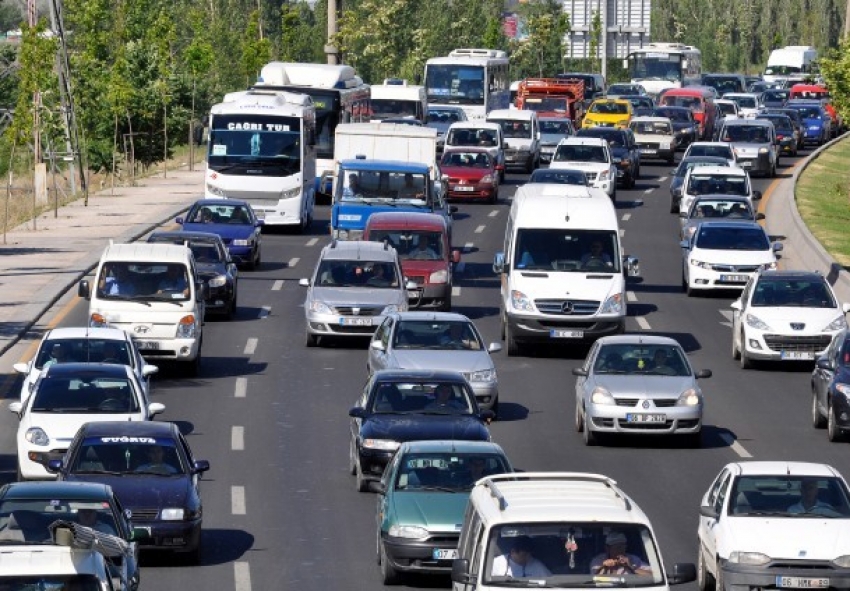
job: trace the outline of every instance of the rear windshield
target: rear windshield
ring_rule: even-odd
[[[53,413],[106,414],[111,413],[123,414],[139,412],[139,403],[132,383],[127,377],[77,377],[71,378],[47,376],[38,382],[31,408],[32,412]]]
[[[724,128],[723,133],[722,141],[727,142],[756,143],[768,143],[770,140],[770,134],[766,127],[758,125],[729,125]]]
[[[699,170],[695,170],[690,176],[686,192],[693,195],[719,194],[724,195],[749,196],[749,189],[746,176],[736,176],[716,174],[701,174]]]

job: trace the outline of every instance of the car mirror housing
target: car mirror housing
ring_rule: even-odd
[[[707,369],[703,369],[698,371],[695,373],[695,378],[700,379],[709,378],[713,375],[711,370]]]
[[[380,351],[384,351],[385,347],[382,341],[380,340],[373,340],[370,344],[370,348],[374,350]]]
[[[131,541],[140,541],[149,539],[151,536],[150,528],[146,527],[133,527],[131,533]]]
[[[47,471],[54,474],[58,473],[61,469],[62,465],[62,459],[54,459],[48,461],[47,467]]]
[[[385,494],[387,489],[385,484],[382,480],[378,482],[374,482],[371,486],[372,490],[378,494]]]
[[[832,362],[826,357],[822,357],[817,360],[816,365],[818,369],[829,371],[833,371],[834,369]]]
[[[180,224],[182,225],[184,222],[184,218],[182,217],[179,217],[175,218],[175,223]]]
[[[304,287],[308,287],[310,286],[310,282],[309,279],[305,278],[301,278],[299,281],[299,285]]]
[[[193,464],[193,473],[202,473],[207,472],[210,468],[209,461],[205,460],[196,460]]]
[[[743,307],[741,301],[737,300],[730,305],[730,308],[734,311],[741,311]]]
[[[502,345],[499,343],[495,342],[491,342],[488,346],[488,352],[493,353],[498,352],[502,350]]]
[[[365,418],[367,415],[366,409],[362,407],[357,406],[353,407],[349,410],[349,416],[353,418]]]
[[[148,377],[159,372],[159,367],[155,365],[146,364],[142,370],[142,377]]]
[[[454,582],[462,584],[468,584],[473,583],[469,574],[469,559],[456,559],[452,561],[451,580]]]
[[[22,413],[23,405],[21,402],[11,402],[8,407],[9,411],[16,414],[20,417],[21,413]]]
[[[452,252],[452,256],[451,258],[453,263],[458,264],[461,260],[461,251],[459,250],[453,250]]]
[[[668,583],[675,585],[695,581],[697,577],[696,566],[692,563],[676,563],[674,565],[672,573],[667,573]]]
[[[494,274],[500,274],[505,272],[506,263],[505,260],[505,254],[502,252],[497,252],[494,257],[494,261],[492,266]]]
[[[758,200],[762,199],[762,192],[758,190],[754,190],[752,193],[752,199],[754,200]]]
[[[13,369],[18,373],[24,374],[28,374],[30,369],[30,363],[15,363]]]
[[[165,405],[161,403],[150,403],[148,406],[148,411],[150,416],[152,417],[165,411]]]
[[[714,510],[713,506],[704,505],[700,507],[700,516],[716,519],[719,517],[718,512]]]
[[[81,280],[78,286],[78,296],[83,299],[88,300],[90,299],[90,285],[88,280],[83,279],[85,280]]]
[[[571,370],[573,376],[586,377],[588,374],[587,370],[581,367],[576,367]]]

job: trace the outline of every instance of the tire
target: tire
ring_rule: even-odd
[[[499,403],[498,396],[491,407],[491,411],[494,413],[493,420],[498,420],[499,408]]]
[[[506,322],[503,315],[500,315],[500,340],[505,342],[506,338]]]
[[[508,323],[506,321],[504,331],[506,343],[507,353],[509,357],[518,356],[520,353],[520,347],[518,343],[513,336],[510,328]]]
[[[827,435],[830,442],[837,442],[844,441],[845,437],[843,430],[838,426],[833,404],[829,404],[827,420]]]
[[[637,174],[636,169],[634,172],[630,173],[629,178],[628,187],[629,189],[633,189],[635,187],[636,183],[636,178]]]
[[[369,492],[369,481],[363,476],[359,461],[356,461],[355,470],[355,487],[358,493]]]
[[[498,202],[498,190],[499,188],[498,183],[494,190],[492,196],[488,201],[489,204],[497,204]]]
[[[349,449],[349,471],[350,475],[357,475],[357,467],[356,452],[355,447],[353,442],[350,442]]]
[[[699,591],[714,591],[716,583],[714,577],[707,569],[701,547],[698,550],[697,575],[697,584]]]
[[[697,290],[693,288],[686,284],[685,289],[686,293],[688,297],[696,297],[697,293]]]
[[[191,377],[198,377],[201,372],[201,367],[202,357],[200,349],[194,360],[185,363],[186,369],[186,373]]]
[[[816,429],[822,429],[826,427],[828,420],[820,411],[818,407],[818,402],[817,395],[813,386],[812,391],[812,399],[811,412],[812,426]]]
[[[742,346],[740,350],[739,363],[742,370],[748,370],[753,368],[753,360],[748,356],[744,347]],[[743,334],[742,336],[742,344],[743,342]]]
[[[386,551],[382,543],[380,546],[380,567],[379,565],[382,582],[385,585],[395,585],[399,584],[400,576],[398,572],[389,562],[386,555]]]
[[[615,203],[617,198],[617,192],[616,181],[614,184],[614,189],[612,193],[611,198],[612,203]]]
[[[445,299],[443,303],[438,310],[446,312],[450,312],[452,308],[452,298],[451,293],[449,290],[449,294]]]
[[[735,342],[734,334],[733,333],[732,340],[732,356],[733,360],[739,360],[740,358],[740,351]]]
[[[679,212],[679,204],[677,200],[675,200],[671,195],[671,199],[670,212],[672,214],[678,214]]]
[[[309,348],[318,346],[319,342],[319,337],[306,331],[305,332],[305,346]]]
[[[718,561],[716,568],[715,585],[716,591],[725,591],[725,580],[723,574],[721,566]]]
[[[19,482],[24,482],[25,480],[20,469],[20,466],[18,466],[16,472],[16,481]]]
[[[586,446],[594,446],[598,444],[599,440],[598,436],[589,428],[587,416],[585,412],[583,419],[583,439]]]
[[[230,321],[235,317],[236,313],[236,295],[234,292],[234,296],[227,310],[224,315],[226,320]]]
[[[575,428],[578,433],[582,433],[584,428],[584,424],[580,408],[580,403],[578,402],[576,404],[574,424],[575,422]]]

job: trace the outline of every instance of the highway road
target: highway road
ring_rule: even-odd
[[[309,235],[265,233],[262,268],[240,276],[240,308],[236,320],[206,322],[202,376],[194,380],[165,371],[155,379],[153,399],[168,406],[161,419],[180,422],[198,458],[210,460],[212,468],[203,481],[205,558],[202,566],[190,568],[155,554],[143,560],[142,589],[293,589],[316,591],[337,588],[357,591],[381,588],[375,560],[375,495],[355,492],[353,477],[348,474],[348,412],[365,380],[366,342],[307,349],[304,345],[303,290],[297,279],[309,276],[327,236],[328,208],[322,208]],[[688,299],[680,290],[681,258],[678,242],[679,219],[669,212],[669,166],[647,164],[634,190],[619,190],[617,205],[627,253],[640,257],[643,279],[629,284],[629,332],[670,335],[681,341],[696,369],[711,368],[715,376],[702,384],[706,399],[704,448],[680,450],[674,442],[647,438],[623,440],[602,447],[586,448],[573,426],[574,398],[572,368],[580,364],[586,350],[545,348],[528,357],[509,358],[504,351],[494,355],[500,382],[502,419],[492,425],[493,436],[519,469],[589,471],[612,476],[640,504],[654,524],[668,569],[675,562],[696,562],[696,531],[699,499],[722,465],[743,458],[824,461],[849,474],[846,445],[828,443],[825,433],[810,427],[809,366],[765,366],[748,372],[739,369],[730,352],[729,306],[734,293]],[[498,340],[498,282],[491,270],[492,254],[499,249],[511,197],[524,176],[509,175],[497,205],[461,204],[454,226],[455,246],[464,248],[454,300],[456,310],[473,318],[487,341]],[[14,477],[16,417],[8,412],[0,415],[0,469],[5,482]],[[45,319],[44,324],[81,325],[87,316],[83,302],[67,296]],[[447,578],[408,580],[410,587],[443,588],[451,584]],[[755,179],[756,188],[765,192],[771,180]],[[787,175],[792,159],[784,159],[780,173]]]

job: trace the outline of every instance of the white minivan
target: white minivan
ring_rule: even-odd
[[[502,132],[508,147],[505,150],[505,166],[509,168],[522,168],[526,173],[530,173],[540,165],[540,143],[541,137],[537,112],[529,110],[504,109],[491,111],[487,116],[487,121],[499,124],[502,128]]]
[[[575,343],[592,341],[602,336],[623,333],[626,319],[626,277],[639,275],[638,260],[623,254],[615,206],[609,199],[599,199],[590,192],[584,196],[566,196],[533,191],[546,185],[528,185],[533,190],[518,192],[513,201],[506,228],[503,251],[496,254],[493,269],[501,278],[501,301],[500,308],[501,330],[509,356],[519,355],[522,343]]]
[[[446,149],[453,147],[476,147],[485,148],[494,159],[497,165],[505,166],[505,149],[508,145],[505,141],[501,125],[496,123],[477,120],[471,121],[458,121],[451,124],[446,133],[444,145]],[[504,170],[500,170],[500,182],[504,180]]]
[[[197,375],[200,369],[205,290],[205,285],[198,278],[192,253],[188,246],[158,243],[134,243],[130,244],[111,244],[103,251],[92,286],[87,279],[80,282],[78,292],[79,296],[90,301],[88,325],[92,327],[110,326],[124,330],[131,335],[144,357],[167,361],[177,361],[185,364],[190,375]]]

